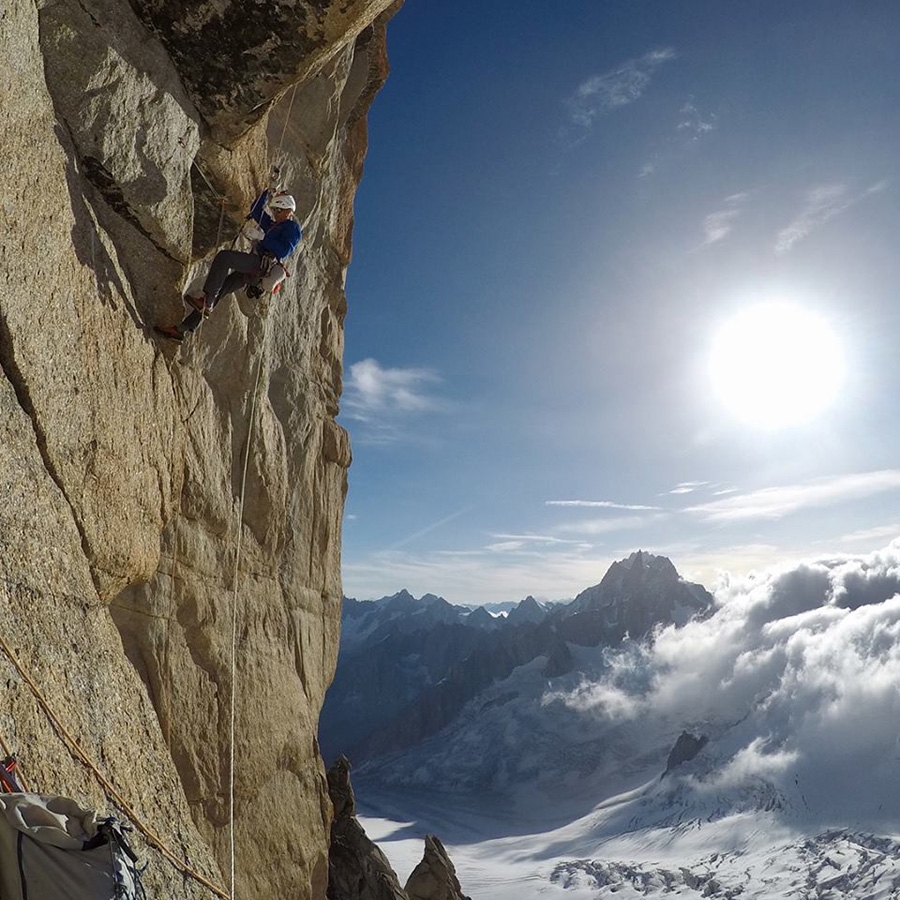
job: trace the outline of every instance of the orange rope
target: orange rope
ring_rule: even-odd
[[[145,825],[138,815],[117,790],[102,774],[85,751],[60,721],[53,711],[48,702],[5,640],[0,635],[0,647],[31,691],[52,725],[75,758],[91,771],[97,781],[111,799],[118,805],[129,818],[135,827],[156,850],[179,871],[201,884],[222,900],[231,900],[230,895],[191,867],[172,852],[158,835]]]

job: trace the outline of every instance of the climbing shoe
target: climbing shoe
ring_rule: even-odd
[[[191,308],[201,313],[205,316],[210,312],[211,308],[205,295],[203,294],[198,296],[186,295],[183,298],[185,303]]]
[[[159,334],[171,340],[182,342],[184,338],[184,333],[179,330],[176,326],[155,326],[155,331]]]

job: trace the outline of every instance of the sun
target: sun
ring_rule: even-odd
[[[709,365],[710,375],[715,395],[734,417],[753,427],[775,429],[808,423],[826,410],[837,399],[844,377],[843,350],[834,329],[825,318],[807,309],[790,303],[764,302],[745,308],[725,324],[714,338]]]

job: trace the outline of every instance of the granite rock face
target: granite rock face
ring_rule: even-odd
[[[230,861],[231,696],[234,686],[236,884],[240,897],[325,897],[331,807],[315,735],[321,701],[335,666],[340,616],[340,526],[350,453],[347,436],[334,420],[340,395],[345,271],[350,259],[353,195],[362,171],[368,105],[387,74],[384,38],[388,0],[264,4],[105,0],[23,0],[0,14],[0,142],[4,164],[0,201],[0,618],[0,634],[70,733],[173,852],[221,886]],[[211,251],[235,237],[243,212],[275,163],[297,200],[305,237],[285,290],[262,317],[255,304],[225,300],[195,338],[181,347],[159,345],[148,326],[180,319],[182,290],[205,273]],[[5,653],[0,653],[0,736],[19,757],[30,786],[109,808],[98,782],[77,763]],[[210,894],[145,847],[151,894],[208,898]],[[255,404],[254,428],[244,480],[244,454]]]

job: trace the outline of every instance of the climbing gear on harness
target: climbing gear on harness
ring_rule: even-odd
[[[290,274],[284,265],[279,262],[275,262],[270,267],[267,273],[264,274],[260,282],[260,287],[263,292],[278,293],[281,289],[285,280]]]
[[[17,764],[17,760],[12,756],[7,756],[0,764],[0,792],[7,793],[21,793],[23,788],[19,785],[14,773]]]

